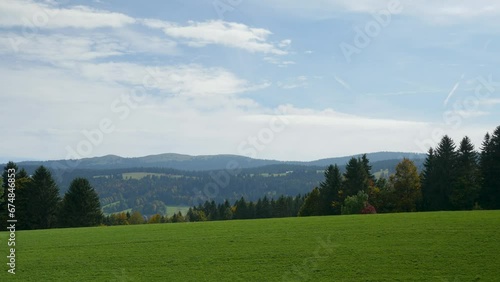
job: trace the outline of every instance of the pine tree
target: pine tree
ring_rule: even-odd
[[[368,192],[369,184],[369,172],[367,171],[367,167],[365,163],[361,159],[351,158],[346,166],[346,170],[344,174],[344,178],[343,187],[344,197],[355,195],[360,191]]]
[[[91,186],[87,179],[83,178],[76,178],[71,182],[70,187],[63,198],[60,216],[61,225],[65,227],[81,227],[96,226],[101,224],[103,215],[102,214],[98,195]]]
[[[482,148],[480,165],[482,177],[483,178],[480,199],[480,203],[483,208],[492,209],[500,209],[500,133],[500,126],[498,126],[491,136],[487,134],[483,143]]]
[[[424,168],[421,174],[421,179],[422,199],[423,197],[422,206],[422,210],[432,210],[437,209],[436,196],[436,190],[434,186],[435,184],[436,174],[434,169],[434,165],[435,157],[433,148],[430,148],[424,163]]]
[[[321,213],[327,215],[340,214],[340,207],[343,202],[342,185],[342,177],[339,169],[337,165],[330,165],[325,171],[325,180],[320,183],[320,193],[322,205],[323,207]]]
[[[474,147],[471,141],[468,137],[464,137],[461,142],[458,152],[457,161],[457,176],[456,183],[454,184],[450,199],[452,208],[456,210],[469,210],[473,208],[478,199],[480,188],[480,172],[478,162],[477,154],[474,150]]]
[[[19,229],[28,229],[27,222],[28,222],[27,213],[28,204],[27,199],[26,190],[28,186],[32,180],[29,176],[23,167],[17,174],[16,187],[16,196],[15,200],[16,212],[16,217],[18,221],[18,225],[17,225]]]
[[[233,215],[234,219],[246,219],[250,218],[249,214],[248,205],[243,197],[241,197],[240,200],[236,201],[235,204],[235,211]]]
[[[435,206],[432,207],[432,210],[452,210],[451,200],[450,202],[452,191],[455,190],[454,186],[457,180],[457,156],[456,147],[452,139],[447,136],[444,136],[436,148],[436,153],[434,163],[434,167],[436,175],[433,186],[434,192],[433,194],[435,198]]]
[[[366,172],[368,176],[368,178],[371,182],[372,185],[374,185],[376,181],[376,180],[375,176],[371,173],[372,166],[370,164],[366,154],[363,154],[361,160],[361,161]]]
[[[18,169],[17,165],[13,162],[8,162],[3,171],[2,178],[2,185],[0,191],[0,224],[1,230],[5,230],[8,217],[8,203],[16,205],[17,198],[18,178]],[[8,201],[8,196],[10,192],[9,189],[14,189],[15,199],[13,203]],[[15,179],[13,186],[15,187],[9,187],[9,178]],[[16,210],[16,216],[19,214]]]
[[[43,166],[41,166],[33,173],[32,180],[26,188],[26,199],[28,206],[26,211],[27,221],[27,228],[32,229],[44,229],[56,227],[57,223],[57,218],[58,206],[60,202],[59,189],[52,177],[50,171]]]

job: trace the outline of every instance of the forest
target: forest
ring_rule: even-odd
[[[413,161],[405,158],[398,163],[389,177],[375,177],[372,166],[366,155],[351,158],[342,170],[336,165],[328,166],[319,184],[315,185],[318,176],[317,169],[297,166],[293,172],[284,173],[295,177],[279,177],[280,173],[265,176],[253,174],[240,175],[231,181],[242,189],[249,198],[242,196],[233,202],[229,197],[224,198],[220,195],[210,198],[208,194],[200,198],[189,193],[178,193],[180,202],[196,202],[185,215],[180,212],[166,218],[164,202],[158,200],[140,202],[140,197],[136,198],[138,208],[128,212],[103,214],[103,204],[118,200],[112,196],[98,198],[99,194],[87,178],[75,177],[61,198],[59,188],[50,171],[42,165],[30,176],[24,168],[19,169],[15,163],[10,162],[5,166],[2,181],[2,200],[0,204],[2,222],[6,222],[10,210],[15,207],[19,229],[42,229],[60,227],[93,226],[103,224],[108,225],[219,220],[306,216],[432,211],[470,210],[475,209],[500,209],[500,126],[491,134],[486,134],[478,152],[469,138],[465,136],[457,145],[449,136],[444,136],[436,147],[429,149],[421,172]],[[160,195],[164,189],[178,191],[186,177],[198,183],[200,187],[214,181],[222,188],[229,186],[229,180],[223,182],[224,177],[207,177],[206,172],[193,172],[176,178],[177,171],[157,169],[161,176],[150,175],[139,179],[128,179],[124,182],[121,174],[109,174],[91,178],[97,183],[101,181],[116,183],[116,189],[129,194],[134,186],[127,187],[122,183],[141,183],[142,190],[133,193]],[[264,193],[258,189],[260,177],[279,182],[286,190],[274,194]],[[312,191],[302,194],[290,195],[304,177],[310,181]],[[155,186],[155,181],[159,181],[163,176],[179,183],[168,187]],[[14,181],[8,171],[16,170]]]

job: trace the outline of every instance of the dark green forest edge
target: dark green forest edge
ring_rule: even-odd
[[[61,227],[76,227],[104,225],[116,225],[238,219],[354,214],[485,209],[500,209],[500,126],[491,134],[486,134],[478,153],[468,137],[464,137],[457,146],[449,136],[444,136],[436,148],[430,148],[420,173],[417,165],[411,160],[405,158],[397,164],[392,174],[387,177],[382,174],[377,178],[372,172],[372,166],[366,155],[350,159],[344,169],[332,164],[325,170],[323,179],[316,186],[317,171],[313,168],[296,167],[292,174],[297,176],[295,183],[304,178],[310,181],[312,190],[304,195],[298,194],[292,197],[289,193],[295,191],[293,177],[281,185],[289,185],[293,189],[287,189],[285,193],[262,193],[254,175],[248,173],[241,175],[241,170],[233,175],[232,185],[242,185],[243,195],[231,205],[231,200],[236,194],[229,196],[223,191],[210,197],[187,193],[170,193],[174,196],[169,203],[193,203],[187,214],[177,213],[170,217],[165,216],[165,204],[161,201],[141,202],[141,197],[135,198],[137,208],[129,212],[113,213],[106,215],[102,212],[114,202],[126,202],[116,198],[121,193],[108,194],[96,192],[91,183],[101,181],[114,183],[118,190],[127,191],[129,187],[121,185],[130,181],[148,181],[150,185],[142,186],[142,193],[153,193],[156,188],[154,182],[166,177],[180,182],[167,188],[176,192],[187,177],[203,187],[208,180],[205,172],[190,172],[179,177],[177,170],[157,169],[158,174],[124,182],[121,174],[109,173],[89,180],[80,176],[72,179],[62,198],[57,184],[50,170],[41,165],[30,176],[24,168],[19,169],[15,163],[9,162],[4,168],[0,205],[0,222],[4,225],[9,215],[9,210],[14,203],[19,229],[43,229]],[[268,178],[284,181],[273,173],[270,166]],[[16,169],[14,186],[9,173],[10,169]],[[15,192],[15,203],[11,199]]]

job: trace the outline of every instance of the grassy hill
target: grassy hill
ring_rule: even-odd
[[[498,237],[500,229],[500,211],[476,211],[466,212],[411,213],[256,220],[146,225],[27,231],[17,232],[17,274],[8,278],[13,281],[451,281],[498,281],[500,244]],[[5,263],[0,278],[3,282],[8,275]],[[0,232],[0,241],[6,242],[8,233]]]

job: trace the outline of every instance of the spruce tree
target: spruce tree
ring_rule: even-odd
[[[325,180],[320,183],[320,187],[319,189],[321,197],[322,206],[323,206],[321,213],[327,215],[340,214],[340,207],[343,202],[342,187],[342,177],[339,169],[337,165],[330,165],[325,171]]]
[[[369,182],[369,173],[365,164],[361,159],[357,158],[351,158],[346,166],[346,170],[344,174],[344,178],[343,187],[344,197],[355,195],[360,191],[368,192]]]
[[[0,191],[0,226],[2,231],[5,230],[7,222],[8,216],[8,203],[16,205],[17,197],[17,193],[18,177],[17,172],[18,174],[18,166],[13,162],[8,162],[4,168],[2,176],[2,185]],[[13,176],[15,175],[14,179],[16,180],[14,183],[14,193],[16,196],[13,204],[8,201],[9,189],[9,183],[8,179],[12,177],[8,176]],[[18,214],[16,210],[16,217]]]
[[[490,209],[500,209],[500,133],[500,126],[498,126],[491,136],[487,134],[483,143],[482,148],[480,165],[482,177],[483,179],[480,199],[480,203],[483,208]]]
[[[424,164],[424,168],[421,174],[421,179],[422,199],[423,197],[422,206],[422,210],[432,210],[437,209],[436,196],[436,190],[434,186],[435,184],[436,175],[434,167],[435,157],[433,148],[430,148],[427,154]]]
[[[376,181],[375,177],[371,172],[372,167],[369,162],[369,159],[368,159],[366,154],[363,154],[361,160],[361,161],[366,172],[368,176],[368,178],[371,182],[371,185],[374,185]]]
[[[71,182],[69,190],[66,192],[62,202],[62,206],[60,216],[61,225],[65,227],[79,227],[98,226],[102,221],[103,216],[102,214],[98,195],[91,186],[87,179],[83,178],[76,178]]]
[[[461,142],[458,151],[456,171],[456,182],[454,183],[452,192],[450,197],[451,205],[454,210],[471,210],[478,199],[480,188],[480,172],[478,162],[477,154],[474,150],[474,147],[470,139],[466,135]]]
[[[434,167],[436,175],[433,186],[434,191],[433,195],[435,198],[435,206],[432,207],[432,210],[452,210],[451,200],[451,195],[457,180],[457,156],[456,147],[452,139],[445,135],[436,148],[436,154],[434,162]]]
[[[26,200],[28,206],[26,210],[27,222],[27,227],[30,229],[44,229],[56,227],[57,223],[57,218],[58,206],[60,202],[59,190],[49,170],[43,166],[41,166],[33,173],[32,180],[27,187],[26,192]]]

